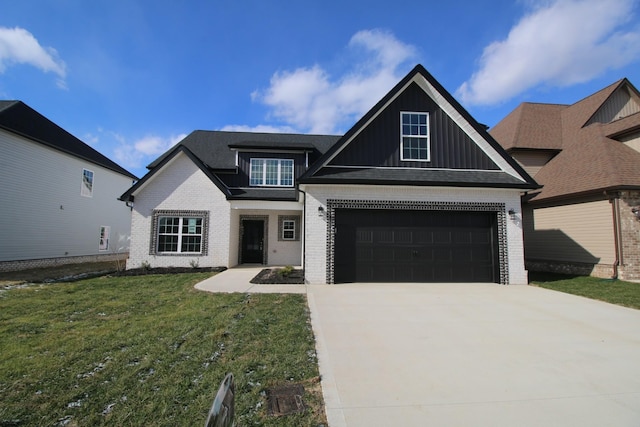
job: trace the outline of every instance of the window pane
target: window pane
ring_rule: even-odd
[[[160,235],[158,238],[158,252],[177,252],[178,248],[178,236],[168,235]]]
[[[183,236],[182,241],[181,252],[201,252],[201,236]]]
[[[282,224],[282,238],[286,240],[291,240],[295,239],[295,221],[293,220],[284,220]]]
[[[159,233],[164,234],[177,234],[179,230],[179,217],[161,217],[159,223]]]
[[[264,178],[263,180],[264,160],[262,159],[251,159],[250,174],[250,185],[255,186],[259,185],[263,185]]]
[[[267,160],[266,175],[265,185],[269,185],[274,186],[278,185],[278,169],[279,161],[274,159]]]
[[[183,218],[182,234],[202,234],[202,218]]]
[[[294,167],[293,160],[281,160],[281,176],[280,185],[285,186],[293,186],[293,171]]]

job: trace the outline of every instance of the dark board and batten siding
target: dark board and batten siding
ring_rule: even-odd
[[[500,169],[452,119],[414,82],[402,93],[340,153],[329,164],[333,166],[405,167],[420,168],[498,170]],[[400,115],[401,111],[420,112],[429,112],[430,152],[431,158],[429,162],[400,161]]]

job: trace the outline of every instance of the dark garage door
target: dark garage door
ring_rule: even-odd
[[[335,215],[336,231],[335,235],[334,278],[335,283],[356,282],[499,282],[497,231],[497,216],[494,212],[344,209],[337,209]]]

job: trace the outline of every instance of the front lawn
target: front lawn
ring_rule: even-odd
[[[227,372],[233,372],[236,382],[236,425],[316,426],[325,422],[314,341],[304,295],[260,294],[210,294],[194,290],[192,285],[212,275],[208,273],[128,277],[103,277],[70,283],[39,285],[0,291],[0,425],[46,425],[50,426],[119,425],[194,426],[203,425],[217,389]],[[267,414],[266,391],[269,387],[302,382],[306,391],[304,399],[309,408],[302,414],[276,418]]]
[[[535,273],[531,272],[531,284],[550,289],[582,296],[632,308],[640,309],[640,283],[635,283],[609,279],[604,279],[586,276],[570,276],[557,274]]]

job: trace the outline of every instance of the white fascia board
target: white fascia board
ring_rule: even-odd
[[[408,85],[414,82],[420,86],[442,109],[479,147],[497,165],[506,173],[524,182],[526,182],[520,174],[499,154],[450,103],[420,74],[417,74],[400,92],[404,91]]]

